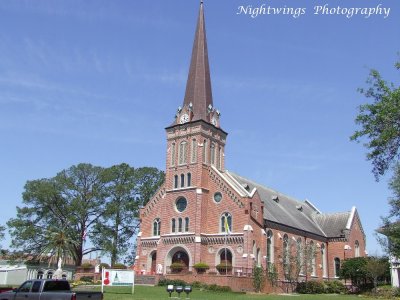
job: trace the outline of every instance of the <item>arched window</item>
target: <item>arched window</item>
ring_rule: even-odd
[[[325,244],[322,244],[321,247],[322,266],[323,273],[323,277],[326,278],[327,276],[327,257]]]
[[[360,251],[359,242],[360,241],[356,240],[354,245],[355,253],[355,257],[359,257],[360,255]]]
[[[302,239],[299,237],[296,242],[296,250],[297,256],[296,258],[298,263],[300,267],[299,274],[304,274],[304,257]]]
[[[174,178],[174,189],[177,189],[178,187],[178,175],[175,175]]]
[[[334,265],[335,277],[339,277],[340,271],[340,259],[337,257],[335,257],[334,260]]]
[[[184,141],[179,144],[179,165],[186,164],[187,162],[187,143],[188,142]]]
[[[189,230],[189,219],[187,216],[185,219],[185,232],[188,232]]]
[[[160,232],[161,222],[159,218],[156,218],[153,223],[153,236],[160,236]]]
[[[210,158],[212,166],[213,165],[215,165],[215,144],[213,143],[211,143],[210,154]]]
[[[226,212],[221,216],[220,221],[220,226],[221,232],[226,233],[226,232],[228,233],[232,232],[232,217],[230,213]]]
[[[177,144],[173,143],[171,145],[171,160],[170,162],[171,166],[175,166],[175,162],[176,150],[176,145]]]
[[[182,188],[184,188],[185,184],[185,175],[183,174],[181,174],[180,179],[181,179],[180,186]]]
[[[43,279],[44,273],[43,271],[38,271],[37,275],[37,279]]]
[[[194,163],[196,162],[197,158],[197,143],[196,139],[194,139],[192,140],[191,149],[191,162]]]
[[[222,150],[220,146],[218,151],[217,158],[217,168],[220,169],[221,169],[221,167],[222,153],[221,155]]]
[[[261,266],[261,253],[260,248],[257,248],[256,257],[256,262],[257,266]]]
[[[52,272],[51,270],[47,272],[47,279],[52,279],[53,277],[53,273],[54,275],[53,270]]]
[[[174,217],[171,221],[171,232],[174,233],[175,233],[176,229],[176,221]]]
[[[188,173],[187,176],[187,186],[190,187],[191,185],[191,173]]]
[[[316,260],[315,245],[313,241],[311,241],[310,244],[311,260],[311,276],[316,276]]]
[[[274,261],[273,258],[273,232],[270,230],[268,230],[267,235],[267,258],[266,256],[268,270],[271,272],[272,270],[272,265]]]
[[[289,271],[289,262],[290,258],[289,249],[289,239],[287,234],[284,234],[283,239],[283,245],[282,249],[283,253],[283,266],[285,275],[288,275]]]
[[[182,218],[179,218],[178,221],[178,232],[182,232],[182,228],[183,224],[181,223],[183,223]]]
[[[207,147],[207,140],[204,140],[203,145],[203,163],[207,163],[208,162],[207,151],[208,150]]]

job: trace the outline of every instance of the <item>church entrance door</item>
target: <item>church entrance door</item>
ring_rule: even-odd
[[[151,274],[155,274],[156,272],[156,266],[157,252],[155,251],[151,256]]]
[[[175,253],[172,258],[172,263],[182,263],[184,264],[186,269],[189,267],[189,258],[188,254],[184,251],[182,251],[180,250]]]

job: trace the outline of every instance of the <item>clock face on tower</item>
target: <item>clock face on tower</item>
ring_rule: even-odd
[[[180,124],[183,124],[189,122],[189,115],[185,113],[186,114],[183,114],[180,118]]]

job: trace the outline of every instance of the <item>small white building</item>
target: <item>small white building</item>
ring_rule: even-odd
[[[11,286],[18,285],[25,281],[27,278],[28,268],[24,265],[0,265],[0,285],[7,286]]]
[[[6,260],[0,260],[0,285],[13,286],[18,285],[22,283],[26,280],[33,279],[52,279],[56,271],[56,268],[53,268],[47,264],[43,263],[37,264],[32,265],[21,262],[16,264],[12,264]],[[69,280],[72,280],[75,272],[75,266],[64,266],[62,272],[62,278]]]

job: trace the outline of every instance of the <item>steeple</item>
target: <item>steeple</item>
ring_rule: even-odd
[[[192,117],[190,121],[203,120],[207,122],[212,122],[209,113],[213,106],[210,74],[205,26],[203,1],[201,1],[196,30],[192,53],[184,100],[183,107],[190,107],[192,113]]]

